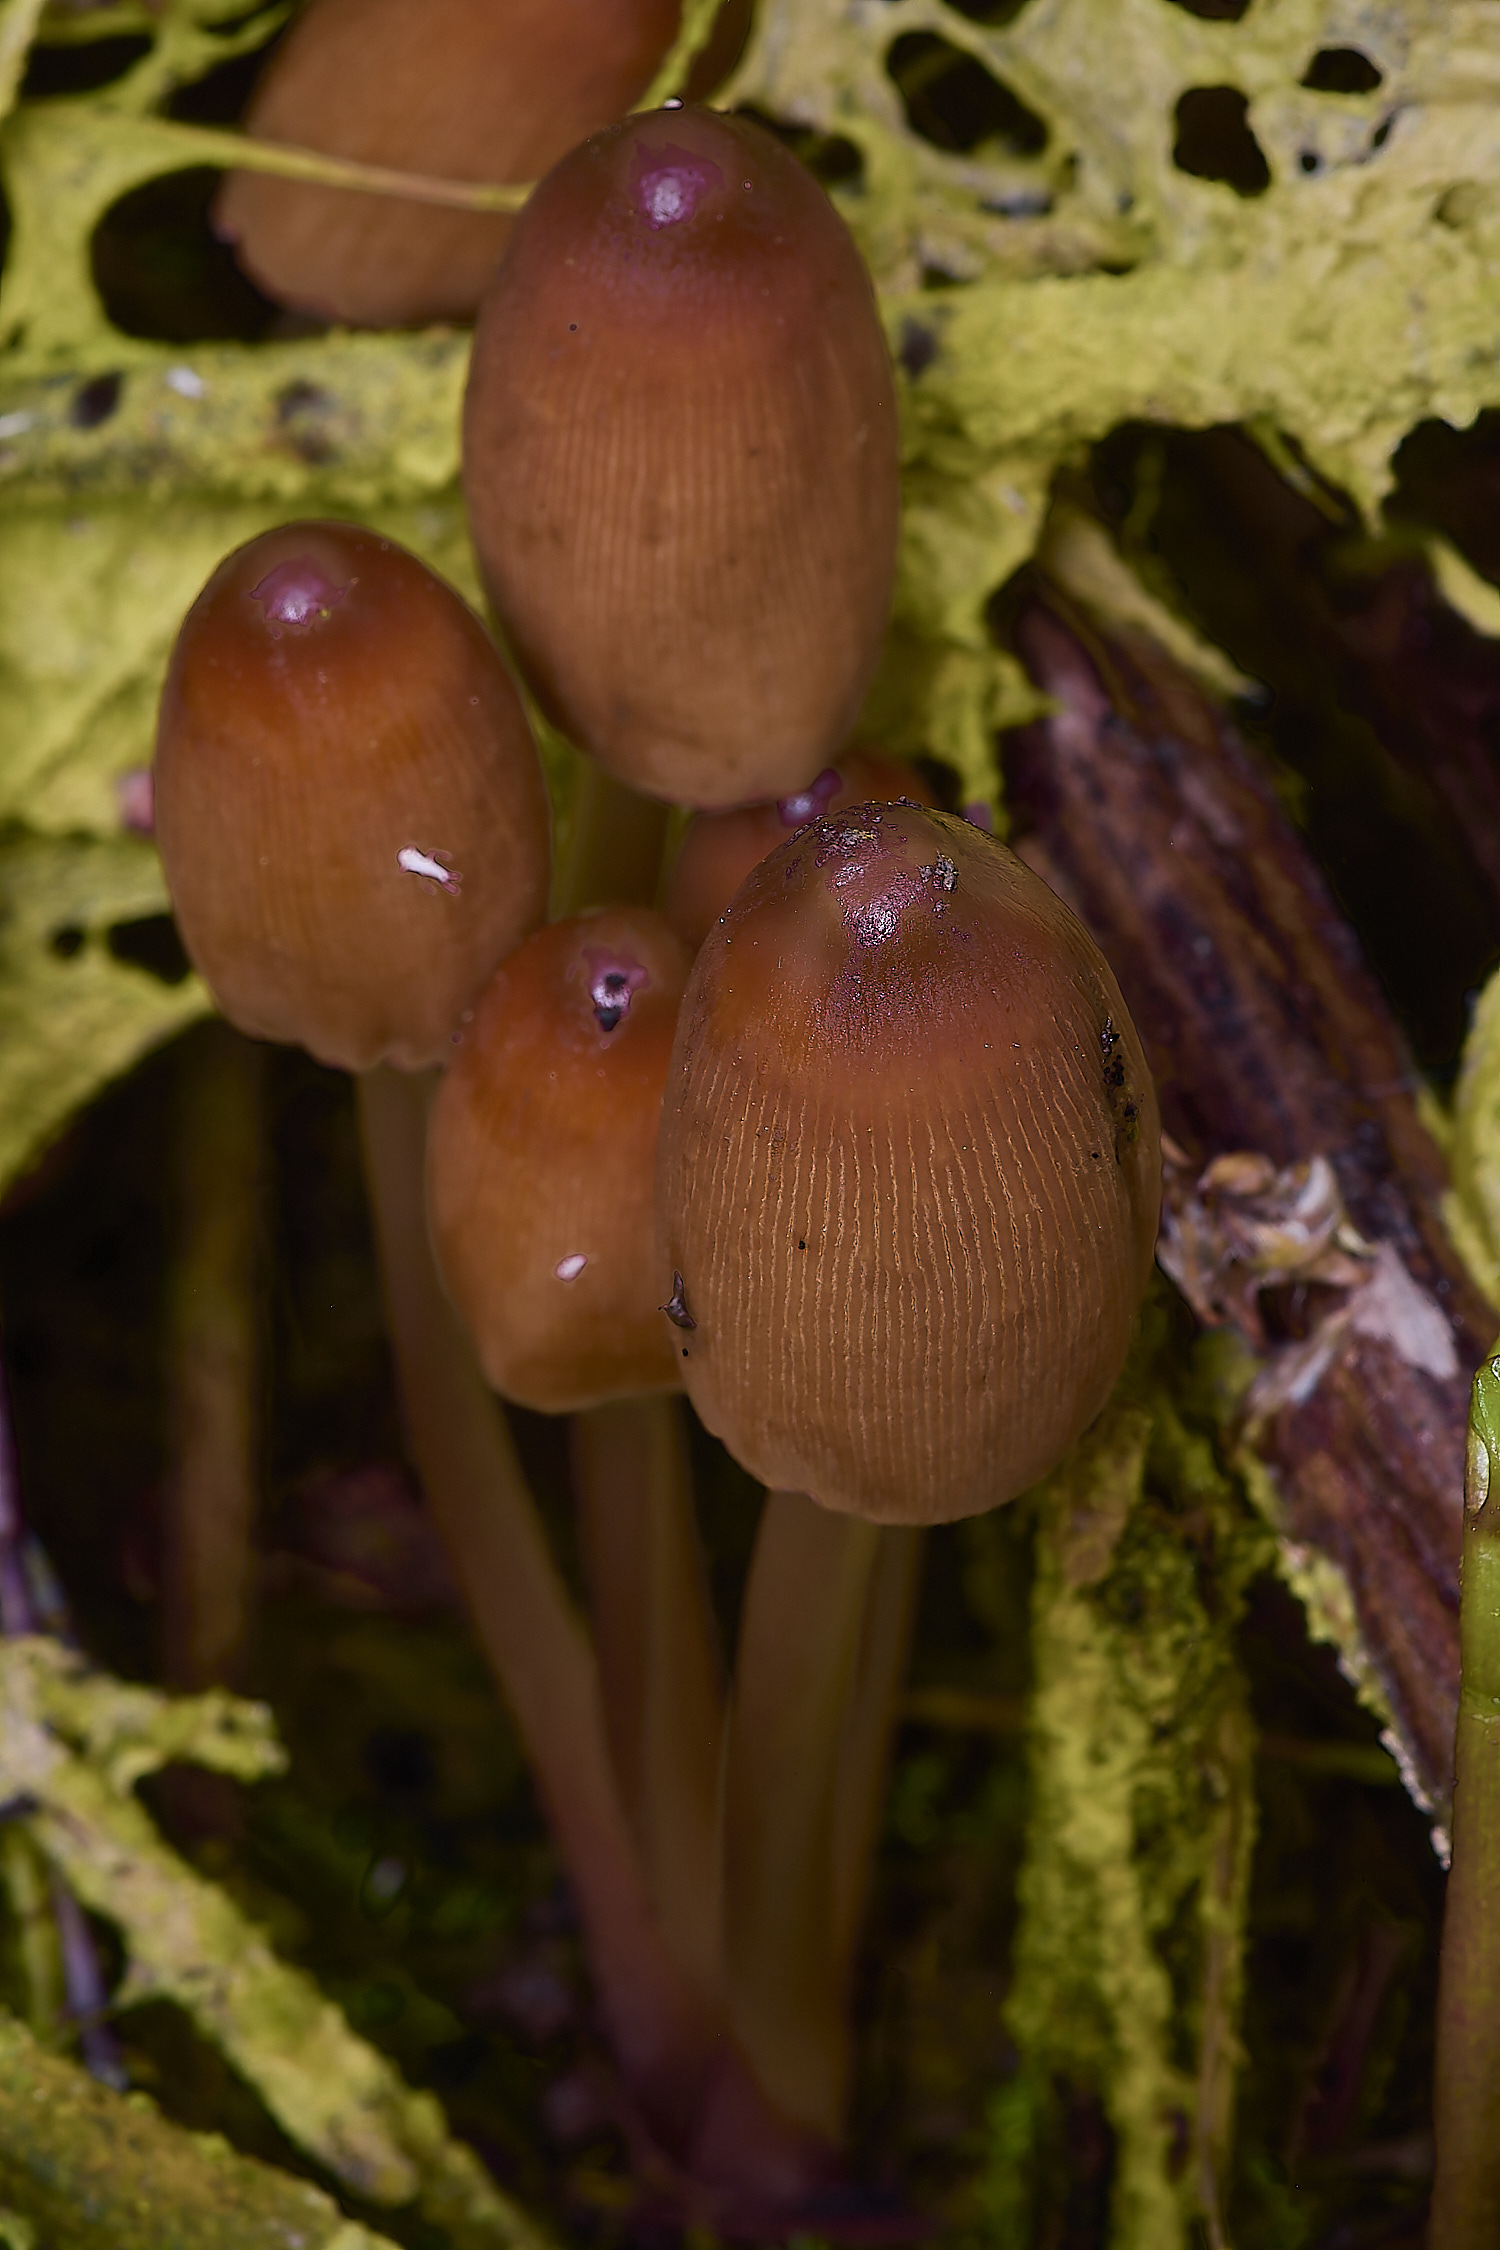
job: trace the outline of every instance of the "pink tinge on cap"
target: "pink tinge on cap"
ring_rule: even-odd
[[[607,1033],[613,1031],[628,1012],[634,993],[649,981],[647,969],[639,963],[599,948],[588,948],[585,953],[591,1003],[600,1028]]]
[[[639,213],[654,231],[690,219],[706,192],[723,185],[723,172],[710,158],[670,145],[659,149],[637,150],[632,189]]]
[[[777,811],[781,824],[793,830],[819,818],[842,785],[842,778],[834,768],[825,768],[806,789],[777,800]]]
[[[275,630],[276,626],[305,627],[325,618],[349,590],[348,584],[338,585],[312,556],[303,554],[277,566],[250,593],[250,598],[263,606],[267,623]]]
[[[153,836],[155,831],[154,802],[154,777],[151,767],[135,767],[118,776],[115,782],[115,796],[121,826],[130,832],[144,836]]]

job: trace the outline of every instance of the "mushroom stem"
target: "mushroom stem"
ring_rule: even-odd
[[[925,1539],[921,1526],[886,1526],[881,1529],[870,1585],[850,1703],[843,1732],[835,1784],[833,1890],[833,1950],[847,1992],[867,1900],[874,1849],[879,1832],[897,1704],[906,1671]]]
[[[1500,2106],[1500,1694],[1500,1358],[1490,1358],[1476,1374],[1472,1399],[1461,1574],[1461,1688],[1457,1730],[1452,1862],[1445,1906],[1439,1986],[1434,2109],[1436,2164],[1428,2239],[1448,2250],[1488,2250],[1500,2237],[1500,2140],[1494,2125]]]
[[[670,2146],[686,2143],[719,2029],[678,1971],[653,1910],[610,1759],[597,1668],[586,1633],[563,1587],[495,1402],[484,1384],[467,1338],[441,1289],[427,1238],[423,1191],[427,1083],[381,1067],[357,1078],[362,1141],[378,1236],[390,1332],[400,1377],[409,1442],[438,1529],[456,1563],[485,1650],[513,1713],[578,1897],[601,2004],[617,2056],[654,2130]]]
[[[554,875],[554,919],[566,918],[598,904],[654,904],[671,812],[667,805],[644,795],[607,773],[593,758],[581,757],[568,813],[566,839]]]
[[[721,1674],[692,1502],[689,1461],[679,1406],[670,1396],[613,1402],[573,1418],[572,1457],[584,1561],[592,1598],[595,1647],[606,1692],[605,1719],[620,1789],[666,1940],[688,1980],[700,1991],[717,1995],[720,1987],[720,1887],[718,1865],[718,1798],[723,1729]]]
[[[183,1056],[184,1076],[178,1100],[176,1166],[178,1246],[170,1310],[173,1459],[164,1523],[163,1666],[168,1683],[187,1691],[235,1681],[246,1641],[253,1582],[253,1534],[257,1495],[254,1412],[259,1339],[256,1282],[262,1147],[263,1050],[224,1023],[203,1026]]]
[[[840,1864],[839,1813],[868,1806],[870,1761],[867,1752],[844,1764],[851,1705],[881,1542],[880,1529],[863,1518],[826,1511],[799,1492],[768,1493],[746,1590],[727,1739],[723,1823],[725,1966],[733,2033],[769,2097],[786,2115],[832,2144],[842,2132],[851,2061],[844,1956],[834,1934],[859,1887]]]

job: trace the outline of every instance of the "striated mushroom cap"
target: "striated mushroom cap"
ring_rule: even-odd
[[[929,807],[936,803],[921,775],[907,763],[870,750],[852,749],[801,790],[772,801],[721,813],[698,813],[688,824],[668,882],[664,911],[677,933],[694,949],[700,945],[753,868],[791,834],[809,822],[855,804],[907,799]]]
[[[532,196],[479,316],[465,415],[465,485],[475,542],[494,604],[526,675],[551,719],[614,774],[646,793],[703,809],[736,805],[801,789],[847,742],[878,655],[893,583],[898,507],[894,379],[870,283],[848,231],[813,178],[767,133],[745,120],[687,108],[637,117],[597,135],[562,161]]]
[[[251,1035],[302,1044],[322,1061],[361,1071],[383,1061],[412,1069],[445,1056],[460,1019],[495,965],[544,914],[549,866],[548,806],[538,758],[516,690],[492,641],[459,597],[409,552],[373,532],[327,521],[279,527],[240,548],[219,565],[183,622],[162,693],[155,765],[155,827],[184,944],[229,1019]]]
[[[448,1291],[469,1330],[488,1380],[507,1397],[543,1411],[566,1411],[680,1386],[678,1352],[659,1309],[652,1194],[661,1097],[690,956],[659,914],[611,906],[540,930],[499,968],[480,1001],[435,1099],[429,1129],[428,1194],[434,1245]]]
[[[1074,914],[1005,848],[954,816],[899,806],[853,808],[806,828],[760,864],[698,955],[682,1009],[664,1106],[657,1171],[662,1294],[671,1283],[684,1383],[701,1418],[772,1489],[803,1489],[826,1506],[890,1523],[965,1517],[1009,1499],[1047,1473],[1102,1406],[1120,1368],[1153,1259],[1160,1194],[1159,1118],[1141,1047],[1109,968]]]
[[[258,86],[245,123],[251,135],[349,159],[447,178],[521,183],[539,177],[583,137],[623,114],[642,95],[677,30],[678,0],[315,0],[294,24]],[[514,222],[509,214],[468,213],[396,198],[304,184],[254,172],[233,172],[219,196],[214,219],[257,284],[278,301],[328,319],[374,326],[471,317],[493,274]]]

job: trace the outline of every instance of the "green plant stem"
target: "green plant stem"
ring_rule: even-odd
[[[440,1285],[428,1243],[423,1192],[427,1083],[380,1067],[357,1080],[362,1139],[377,1228],[390,1331],[399,1373],[409,1441],[435,1523],[453,1557],[487,1655],[512,1709],[578,1898],[602,2006],[617,2055],[655,2130],[671,2145],[686,2142],[719,2030],[680,1975],[656,1920],[612,1766],[593,1651],[559,1577],[503,1421]]]
[[[257,1476],[255,1414],[259,1353],[257,1286],[259,1215],[264,1135],[262,1130],[264,1051],[225,1023],[199,1029],[184,1048],[174,1153],[178,1235],[169,1314],[172,1468],[165,1505],[162,1614],[164,1675],[169,1684],[190,1691],[237,1680],[245,1648],[253,1587]]]
[[[1500,2239],[1500,1862],[1500,1358],[1493,1358],[1478,1371],[1473,1390],[1464,1519],[1460,1621],[1462,1674],[1457,1732],[1452,1861],[1446,1899],[1440,1971],[1434,2109],[1436,2165],[1429,2240],[1443,2250],[1491,2250]]]
[[[703,1558],[693,1512],[689,1462],[679,1404],[667,1396],[614,1402],[573,1418],[572,1457],[584,1562],[590,1588],[610,1747],[627,1813],[664,1934],[684,1974],[696,1988],[717,1998],[720,1988],[718,1795],[723,1729],[721,1669],[713,1638]]]
[[[745,1596],[727,1740],[723,1826],[725,1962],[733,2032],[764,2088],[786,2116],[833,2143],[841,2136],[851,2064],[846,1982],[836,1932],[837,1782],[881,1533],[861,1518],[829,1512],[799,1493],[769,1493]]]

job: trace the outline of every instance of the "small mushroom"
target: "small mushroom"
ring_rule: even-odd
[[[897,805],[855,807],[807,827],[760,864],[699,953],[682,1009],[663,1115],[658,1172],[663,1275],[681,1275],[681,1306],[694,1323],[682,1375],[699,1416],[766,1485],[883,1522],[937,1522],[1005,1502],[1047,1473],[1101,1407],[1120,1369],[1153,1258],[1161,1187],[1157,1108],[1141,1047],[1110,969],[1072,912],[1005,848],[956,817]]]
[[[879,654],[894,576],[898,496],[894,377],[870,282],[848,231],[811,175],[767,133],[747,120],[688,108],[637,116],[592,137],[547,175],[522,214],[479,316],[465,414],[465,486],[477,551],[493,602],[521,666],[548,717],[611,772],[646,793],[699,808],[733,806],[799,789],[847,742]]]
[[[658,1308],[652,1204],[656,1138],[668,1059],[691,957],[660,916],[645,908],[607,908],[541,930],[499,967],[476,1006],[434,1102],[429,1135],[429,1205],[440,1268],[490,1382],[506,1396],[543,1411],[568,1411],[681,1386],[679,1349]]]
[[[252,1035],[302,1044],[321,1060],[364,1072],[383,1060],[411,1069],[445,1056],[462,1015],[497,962],[542,918],[549,858],[547,802],[539,764],[517,693],[492,641],[458,596],[408,551],[369,530],[309,521],[268,532],[232,553],[214,572],[182,625],[163,690],[155,762],[157,833],[186,949],[231,1021]]]
[[[535,180],[585,136],[625,113],[642,96],[678,28],[678,0],[591,0],[585,16],[564,0],[313,0],[293,25],[255,91],[245,124],[250,135],[374,165],[453,179],[503,183]],[[372,327],[472,317],[509,237],[512,216],[441,208],[413,200],[298,182],[254,171],[234,171],[219,195],[214,219],[254,281],[276,301],[323,318]],[[732,3],[716,27],[698,84],[705,92],[731,65],[745,34],[745,9]]]
[[[851,749],[804,788],[773,801],[720,813],[699,813],[688,823],[668,883],[663,909],[673,929],[696,950],[755,866],[790,835],[811,821],[854,804],[904,799],[935,808],[936,801],[919,772],[907,763],[870,750]]]

